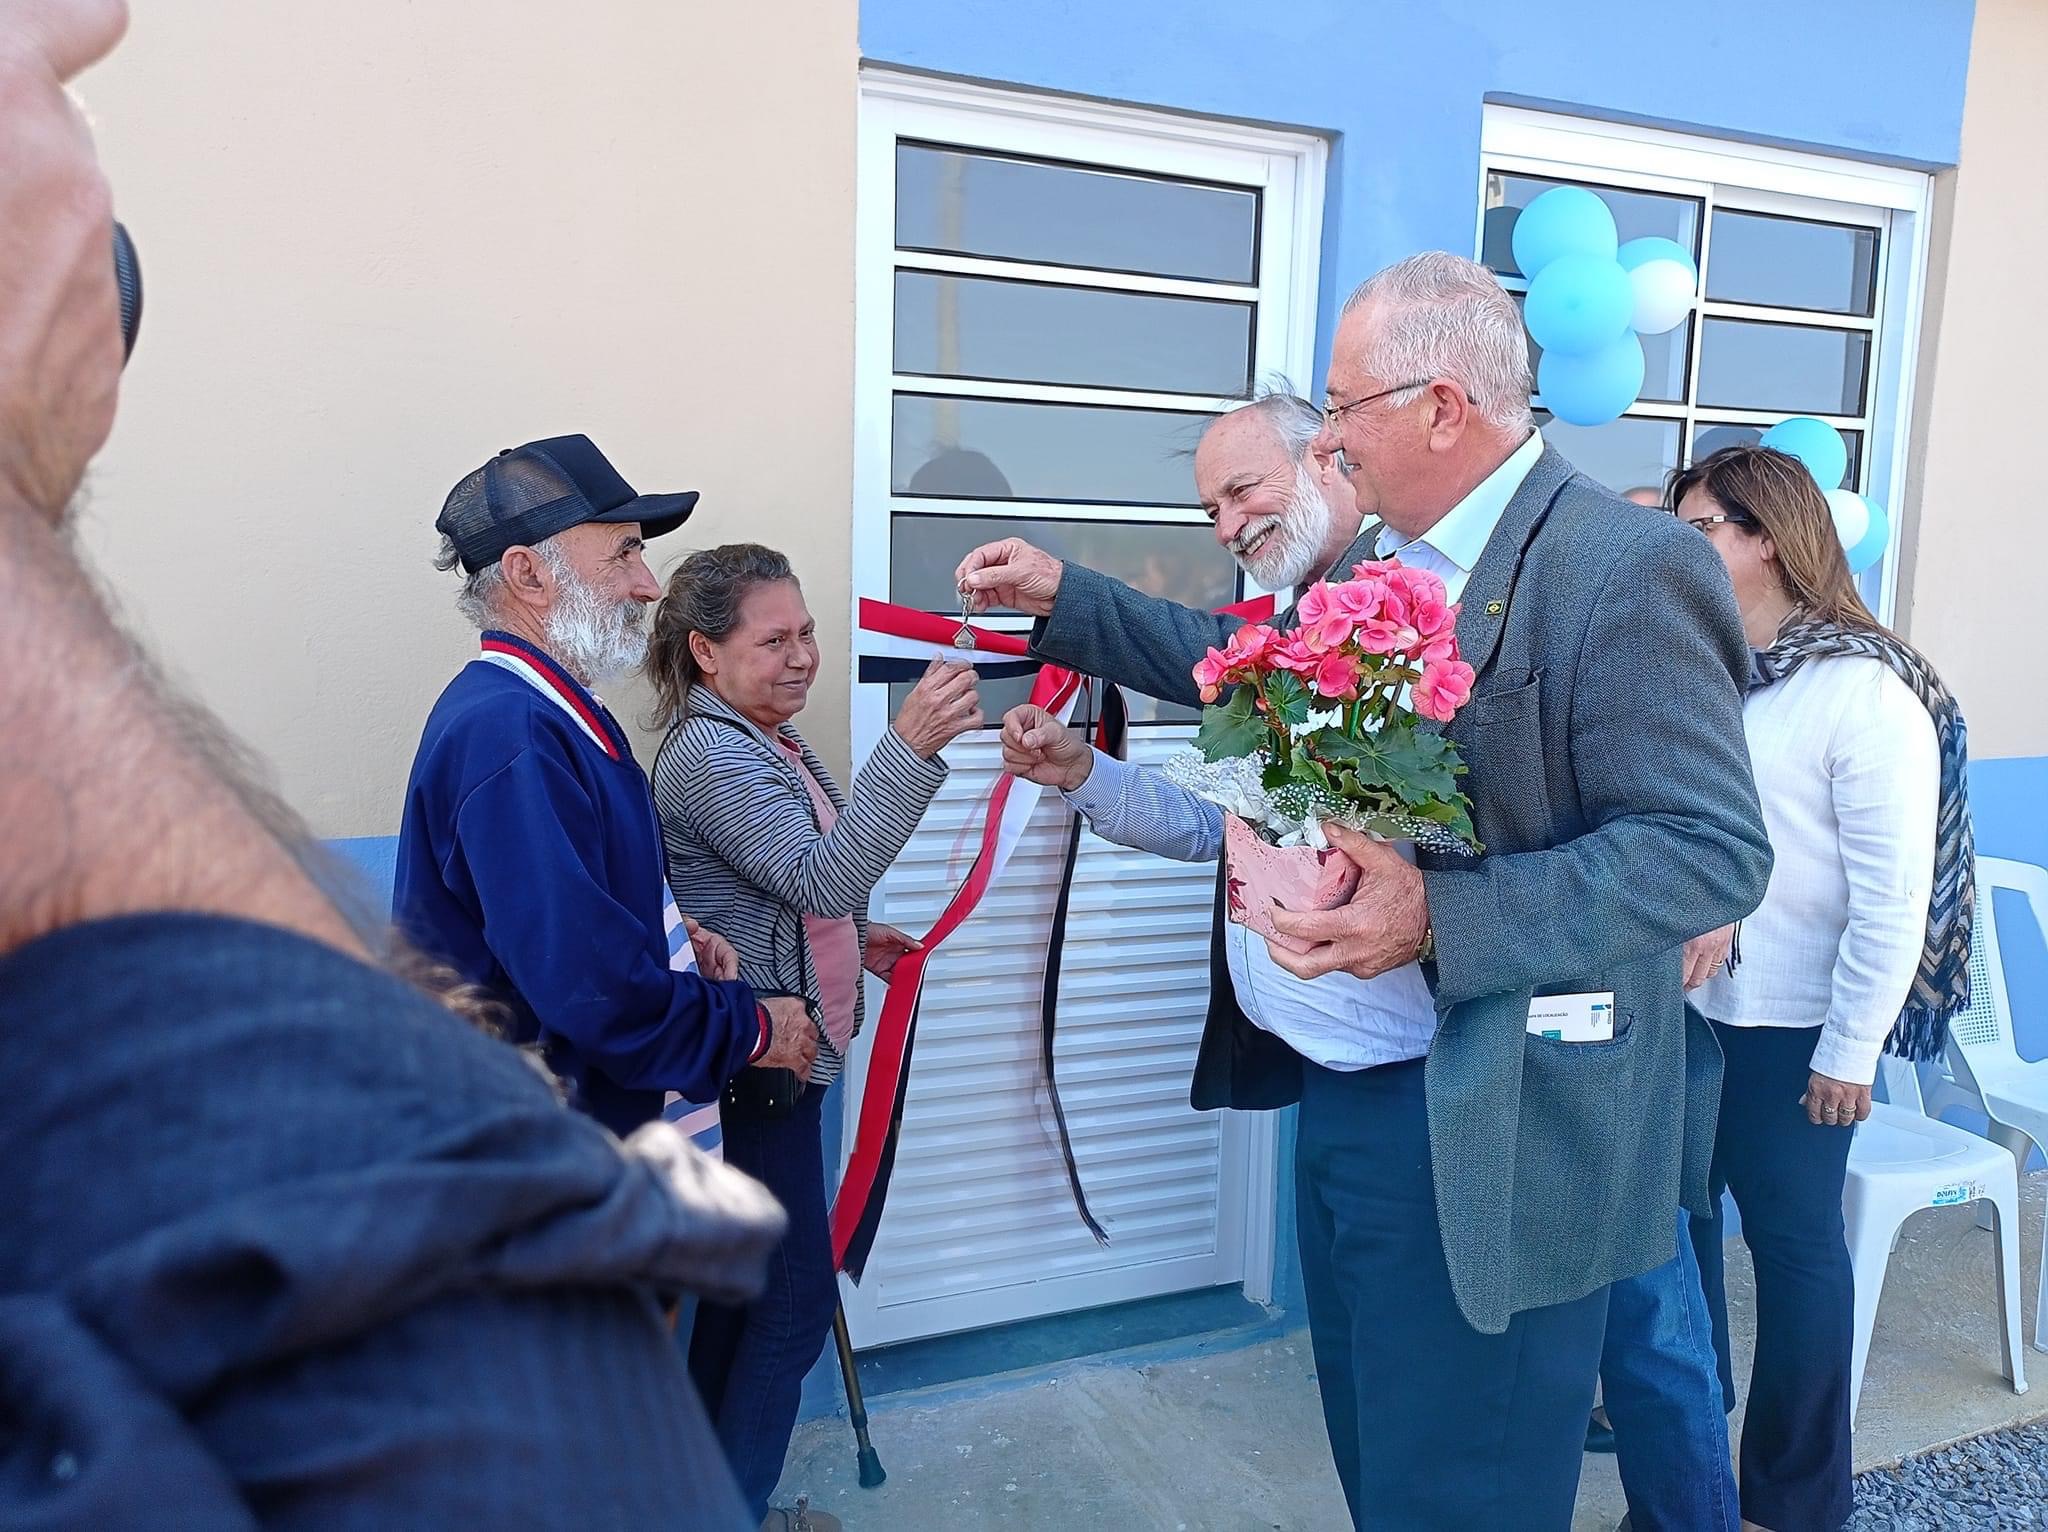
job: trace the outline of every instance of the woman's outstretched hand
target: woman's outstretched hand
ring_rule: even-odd
[[[906,699],[891,727],[916,754],[929,760],[961,735],[981,727],[984,721],[976,688],[977,675],[969,665],[935,658]]]

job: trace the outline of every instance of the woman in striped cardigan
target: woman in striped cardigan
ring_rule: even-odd
[[[761,1297],[746,1306],[700,1305],[690,1341],[690,1368],[741,1485],[768,1529],[791,1525],[788,1513],[766,1508],[787,1451],[803,1378],[822,1351],[837,1299],[824,1199],[820,1104],[862,1019],[861,969],[887,979],[897,959],[918,944],[904,933],[866,919],[871,892],[907,842],[948,773],[938,751],[982,722],[972,669],[934,663],[845,794],[790,722],[803,708],[820,663],[814,626],[787,558],[757,545],[739,543],[692,554],[672,573],[654,621],[647,666],[669,731],[651,773],[671,887],[701,925],[733,944],[742,976],[757,992],[803,994],[822,1023],[816,1061],[791,1110],[763,1111],[743,1087],[721,1109],[725,1158],[767,1184],[789,1213],[789,1229]],[[811,1511],[810,1527],[829,1532],[836,1520]]]

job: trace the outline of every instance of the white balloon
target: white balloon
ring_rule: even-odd
[[[1844,488],[1825,490],[1825,496],[1836,531],[1845,553],[1857,547],[1869,531],[1870,515],[1868,505],[1857,492]]]
[[[1649,260],[1635,267],[1629,274],[1634,300],[1630,326],[1639,334],[1659,334],[1671,330],[1685,318],[1693,303],[1695,278],[1690,266],[1674,260]]]

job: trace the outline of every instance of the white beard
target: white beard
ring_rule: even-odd
[[[586,686],[596,686],[628,672],[643,661],[648,647],[644,607],[630,599],[608,603],[564,563],[553,571],[560,595],[543,623],[551,654]]]
[[[1332,531],[1334,515],[1311,468],[1305,462],[1297,466],[1296,481],[1286,508],[1275,516],[1263,519],[1243,532],[1230,545],[1230,552],[1248,576],[1266,591],[1286,592],[1325,572],[1318,566]],[[1266,533],[1256,552],[1247,558],[1241,547]]]

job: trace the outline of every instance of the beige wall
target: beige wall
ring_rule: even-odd
[[[1903,569],[1897,609],[1910,639],[1931,657],[1955,691],[1969,721],[1972,753],[1980,758],[2048,754],[2048,684],[2041,680],[2041,618],[2048,601],[2048,491],[2043,491],[2041,391],[2034,381],[2048,348],[2048,312],[2038,290],[2036,253],[2048,247],[2048,199],[2040,191],[2040,151],[2048,130],[2048,104],[2039,75],[2048,58],[2048,5],[2039,0],[1977,0],[1959,167],[1939,179],[1905,538],[1910,553]]]
[[[433,697],[474,646],[450,602],[453,578],[432,572],[433,518],[454,480],[499,449],[538,436],[585,430],[641,490],[701,489],[695,520],[653,549],[658,572],[688,548],[741,538],[778,544],[794,555],[830,651],[806,730],[842,767],[846,756],[852,310],[852,181],[857,84],[854,0],[748,0],[747,4],[532,0],[184,0],[137,4],[128,42],[82,84],[123,219],[136,234],[148,288],[144,332],[86,519],[86,541],[165,662],[273,764],[285,793],[324,836],[392,833],[416,736]],[[644,693],[619,693],[620,715],[644,710]]]

